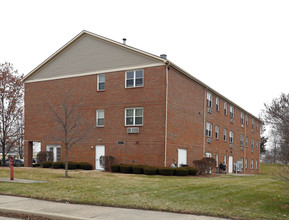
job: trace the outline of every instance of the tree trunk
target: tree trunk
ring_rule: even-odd
[[[68,146],[65,146],[65,177],[68,177]]]

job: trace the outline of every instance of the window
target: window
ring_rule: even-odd
[[[258,160],[256,160],[255,169],[258,169]]]
[[[211,93],[207,92],[207,106],[211,108],[212,106],[212,99],[213,97]]]
[[[259,145],[257,140],[256,143],[256,151],[258,151]]]
[[[231,130],[229,133],[229,143],[233,143],[233,132]]]
[[[227,139],[227,129],[224,129],[224,140],[226,143]]]
[[[244,136],[242,135],[240,135],[240,145],[243,146],[244,144]]]
[[[97,90],[100,91],[104,91],[105,89],[105,74],[99,74],[101,75],[97,75]]]
[[[47,161],[51,161],[56,162],[61,161],[61,146],[59,145],[47,145],[46,148],[47,151],[52,153],[49,154],[51,155],[48,155]]]
[[[126,74],[126,88],[137,87],[142,87],[143,85],[143,70],[137,70],[133,71],[127,71]]]
[[[247,158],[245,158],[245,169],[247,169]]]
[[[224,106],[224,114],[227,115],[227,103],[225,101]]]
[[[126,117],[125,124],[126,126],[133,125],[143,125],[143,108],[127,108],[125,111],[125,119]]]
[[[226,156],[224,154],[223,159],[223,163],[227,164],[226,163]]]
[[[252,138],[251,143],[251,150],[253,153],[254,149],[254,140]]]
[[[212,124],[208,122],[206,124],[206,136],[208,137],[212,137]]]
[[[233,120],[234,116],[234,107],[232,106],[230,106],[230,116]]]
[[[250,166],[252,170],[254,167],[254,161],[255,160],[251,159],[251,166]]]
[[[243,158],[242,156],[240,160],[242,164],[241,167],[242,169],[243,167]]]
[[[247,148],[248,144],[248,137],[246,137],[245,140],[245,145]]]
[[[215,138],[218,139],[219,139],[219,128],[218,124],[215,128]]]
[[[248,126],[248,116],[246,114],[246,126]]]
[[[240,119],[242,126],[244,123],[244,114],[245,113],[241,112],[241,119]]]
[[[99,127],[104,127],[104,110],[97,110],[96,113],[96,126]]]
[[[218,162],[218,154],[215,154],[216,165],[214,166],[218,167],[219,163]]]
[[[217,96],[216,101],[216,111],[219,111],[219,98]]]
[[[252,129],[254,129],[254,119],[252,117]]]

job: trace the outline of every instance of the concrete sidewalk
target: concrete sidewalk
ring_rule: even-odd
[[[223,219],[221,218],[211,217],[172,213],[167,212],[151,211],[134,209],[118,208],[98,206],[82,205],[63,203],[46,201],[20,197],[8,196],[0,195],[0,211],[5,212],[10,212],[24,214],[28,214],[45,217],[53,219],[73,219],[77,220],[82,219],[100,219],[109,220],[116,219],[120,220],[124,219],[126,220],[139,219],[143,220],[160,219],[173,220],[177,219],[184,220],[204,220]]]

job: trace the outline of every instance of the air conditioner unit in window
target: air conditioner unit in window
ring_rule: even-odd
[[[241,127],[244,128],[244,124],[241,124]]]
[[[230,144],[230,148],[234,148],[234,144]]]
[[[132,134],[140,133],[139,132],[139,128],[137,127],[131,127],[127,128],[127,133]]]
[[[212,138],[208,138],[207,141],[208,143],[212,143]]]
[[[208,108],[208,113],[212,114],[213,110],[212,108]]]
[[[245,150],[244,149],[243,145],[241,148],[241,151]]]
[[[234,123],[234,119],[231,119],[231,123]]]
[[[254,129],[252,129],[252,133],[254,133]]]

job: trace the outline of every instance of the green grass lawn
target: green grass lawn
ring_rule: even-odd
[[[151,176],[127,174],[120,174],[91,171],[69,171],[70,178],[63,178],[64,174],[64,170],[60,170],[36,168],[15,168],[15,178],[39,180],[48,181],[43,183],[24,184],[16,183],[8,183],[0,182],[0,194],[16,195],[49,200],[99,205],[158,210],[225,217],[240,219],[289,219],[289,184],[282,180],[274,174],[276,169],[278,169],[278,165],[261,164],[261,175],[240,176],[226,175],[210,175],[213,177],[201,177]],[[9,178],[9,168],[0,168],[0,177]]]

